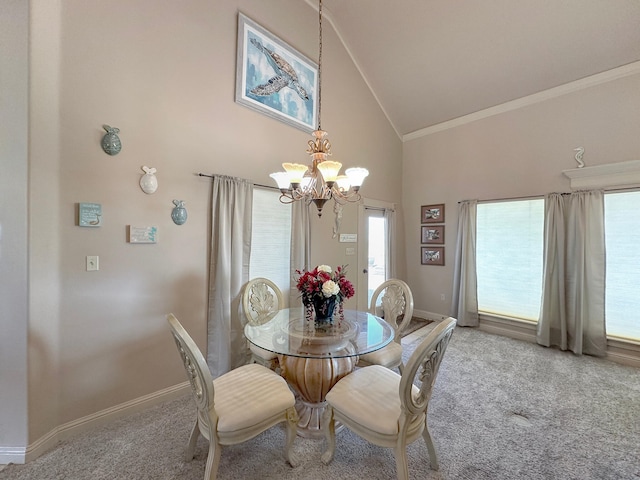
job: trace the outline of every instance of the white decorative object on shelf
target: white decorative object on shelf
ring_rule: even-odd
[[[140,186],[144,193],[148,194],[152,194],[156,191],[158,187],[158,183],[155,174],[157,172],[156,168],[151,167],[143,166],[142,169],[145,173],[140,180]]]
[[[578,164],[578,168],[583,168],[585,164],[584,165],[583,157],[585,149],[582,147],[578,147],[573,150],[577,152],[574,158]]]

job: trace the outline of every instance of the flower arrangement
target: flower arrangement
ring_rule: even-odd
[[[295,270],[300,275],[297,282],[297,288],[301,293],[303,304],[308,305],[312,303],[315,299],[323,298],[328,299],[334,297],[340,303],[346,298],[351,298],[355,293],[353,285],[346,277],[346,271],[345,266],[337,266],[334,271],[329,265],[320,265],[309,271],[305,271]]]

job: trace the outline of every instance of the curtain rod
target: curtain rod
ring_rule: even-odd
[[[488,199],[481,199],[483,200],[477,199],[478,204],[479,203],[484,202],[494,202],[503,201],[518,200],[522,200],[534,198],[540,198],[545,196],[543,195],[529,195],[531,196],[511,197],[500,198]],[[458,204],[463,202],[464,201],[472,200],[473,199],[469,199],[457,202]]]
[[[275,190],[278,190],[279,192],[279,188],[271,186],[264,185],[260,184],[254,183],[254,186]],[[197,173],[196,175],[201,177],[214,178],[215,175],[213,174],[209,174]]]
[[[489,202],[495,202],[515,200],[523,200],[535,198],[544,198],[545,194],[539,195],[533,195],[517,197],[510,197],[491,199],[477,199],[478,203]],[[607,188],[601,189],[606,192],[623,191],[630,191],[639,190],[640,187],[635,187],[627,187]],[[561,192],[562,195],[569,195],[575,192]],[[462,203],[462,201],[458,201],[457,204]],[[575,191],[580,191],[579,189]]]

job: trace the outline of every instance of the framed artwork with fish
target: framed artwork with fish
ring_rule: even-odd
[[[317,129],[317,115],[318,65],[310,59],[241,13],[238,13],[237,65],[235,102],[243,105],[309,133]]]

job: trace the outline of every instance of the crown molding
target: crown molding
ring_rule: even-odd
[[[640,74],[640,61],[638,61],[556,87],[508,102],[448,121],[438,124],[404,135],[401,140],[405,142],[470,123],[479,120],[529,106],[535,104],[609,82],[632,75]]]
[[[356,68],[390,125],[403,143],[479,120],[511,111],[592,87],[632,75],[640,74],[640,61],[635,62],[593,75],[556,87],[466,115],[403,135],[399,131],[386,110],[354,56],[337,25],[330,10],[325,6],[323,10],[323,15],[329,22],[352,62]],[[313,0],[304,0],[307,5],[318,12],[317,3]]]

